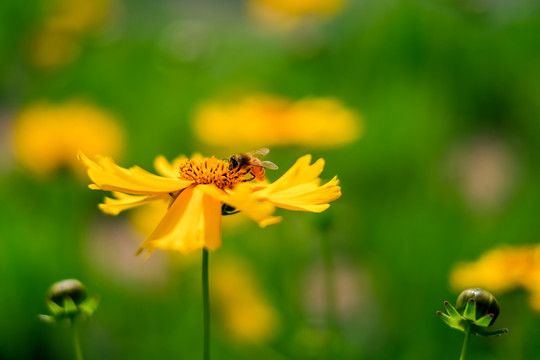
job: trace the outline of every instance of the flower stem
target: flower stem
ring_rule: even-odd
[[[83,360],[79,337],[77,327],[75,323],[72,323],[72,327],[73,343],[75,355],[76,360]]]
[[[465,330],[465,338],[464,340],[460,358],[460,360],[465,360],[468,341],[471,335],[470,326],[467,326]]]
[[[205,248],[203,248],[202,269],[202,277],[203,299],[203,321],[204,325],[203,336],[203,360],[210,360],[210,318],[209,295],[208,266],[208,250]]]

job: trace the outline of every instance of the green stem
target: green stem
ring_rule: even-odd
[[[202,276],[203,298],[203,321],[204,325],[203,336],[203,360],[210,360],[210,318],[209,295],[208,266],[208,250],[205,248],[203,248],[202,269]]]
[[[471,336],[470,326],[467,326],[465,330],[465,338],[464,340],[460,358],[460,360],[465,360],[468,341]]]
[[[76,360],[83,360],[83,357],[79,339],[78,330],[76,325],[73,321],[72,326],[73,343],[75,354]]]

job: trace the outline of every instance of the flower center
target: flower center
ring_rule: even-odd
[[[198,184],[215,184],[218,188],[223,189],[227,188],[232,189],[239,183],[245,181],[245,176],[247,171],[230,170],[228,161],[219,160],[214,157],[202,160],[187,160],[181,163],[179,167],[179,178],[183,180],[192,181]]]

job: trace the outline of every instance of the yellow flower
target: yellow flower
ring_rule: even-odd
[[[105,213],[114,214],[153,201],[170,200],[169,208],[157,226],[140,248],[137,253],[141,252],[145,249],[150,252],[157,248],[169,250],[175,250],[186,253],[199,248],[216,249],[221,245],[221,236],[220,227],[223,203],[235,208],[254,220],[262,227],[279,222],[281,218],[273,216],[276,207],[301,211],[321,212],[329,207],[329,203],[342,195],[336,176],[326,184],[321,185],[319,176],[323,169],[324,160],[320,159],[310,165],[311,155],[302,156],[282,177],[272,183],[255,183],[247,181],[250,176],[243,167],[230,170],[228,161],[196,155],[190,159],[180,157],[170,163],[162,156],[156,158],[154,165],[161,176],[150,173],[137,166],[127,169],[120,167],[109,157],[98,157],[96,161],[91,160],[81,152],[79,158],[87,168],[88,175],[93,183],[90,188],[114,192],[115,198],[106,198],[100,207]]]
[[[32,50],[30,55],[32,64],[36,67],[41,68],[54,68],[66,65],[76,59],[80,52],[80,45],[78,40],[69,33],[49,28],[45,28],[33,38]]]
[[[57,0],[53,2],[53,6],[50,10],[50,15],[46,20],[46,27],[53,28],[58,30],[75,34],[88,32],[95,29],[101,25],[104,21],[111,8],[111,0]]]
[[[45,19],[43,24],[33,38],[30,54],[30,59],[33,65],[40,68],[50,68],[62,66],[71,62],[79,55],[81,48],[81,36],[94,30],[100,26],[104,21],[110,9],[110,0],[57,0],[49,3],[51,6]]]
[[[264,343],[270,340],[275,336],[280,324],[279,314],[267,301],[254,276],[251,268],[244,262],[238,259],[229,259],[216,263],[214,271],[214,284],[213,297],[218,308],[228,335],[235,340],[242,342],[249,342]]]
[[[345,0],[270,0],[251,0],[251,3],[263,5],[278,12],[289,15],[294,16],[317,15],[327,16],[335,14],[343,8]]]
[[[510,291],[519,288],[525,288],[531,292],[531,304],[534,309],[540,311],[540,245],[524,245],[522,246],[505,246],[491,250],[483,255],[475,262],[457,264],[451,272],[450,281],[452,287],[456,290],[473,287],[480,287],[495,293],[500,293]]]
[[[91,155],[99,153],[109,153],[118,156],[123,149],[124,135],[114,116],[106,111],[88,103],[80,101],[72,101],[57,105],[44,102],[33,104],[21,110],[17,117],[14,129],[14,143],[16,155],[20,163],[26,168],[38,175],[43,176],[49,175],[62,166],[66,166],[76,171],[80,171],[80,166],[76,156],[78,150],[82,150]]]
[[[312,24],[314,20],[323,20],[334,15],[343,9],[346,0],[248,0],[247,5],[247,9],[251,16],[261,25],[265,25],[274,30],[290,31],[300,27],[305,24]]]
[[[300,145],[320,148],[337,146],[349,143],[357,139],[361,133],[362,129],[359,116],[352,111],[344,107],[338,100],[331,98],[309,98],[294,102],[281,98],[268,95],[255,95],[229,102],[209,102],[200,106],[195,114],[193,124],[196,135],[205,143],[216,146],[238,146],[250,149],[264,146],[287,145]]]

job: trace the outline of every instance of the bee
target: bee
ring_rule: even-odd
[[[229,165],[229,170],[232,171],[238,172],[242,171],[246,174],[250,174],[254,177],[245,181],[249,181],[254,179],[261,181],[265,179],[265,169],[278,169],[277,165],[269,161],[262,161],[254,155],[261,155],[263,156],[269,154],[269,149],[263,148],[264,149],[259,149],[252,152],[244,153],[237,154],[232,156],[228,159]]]

